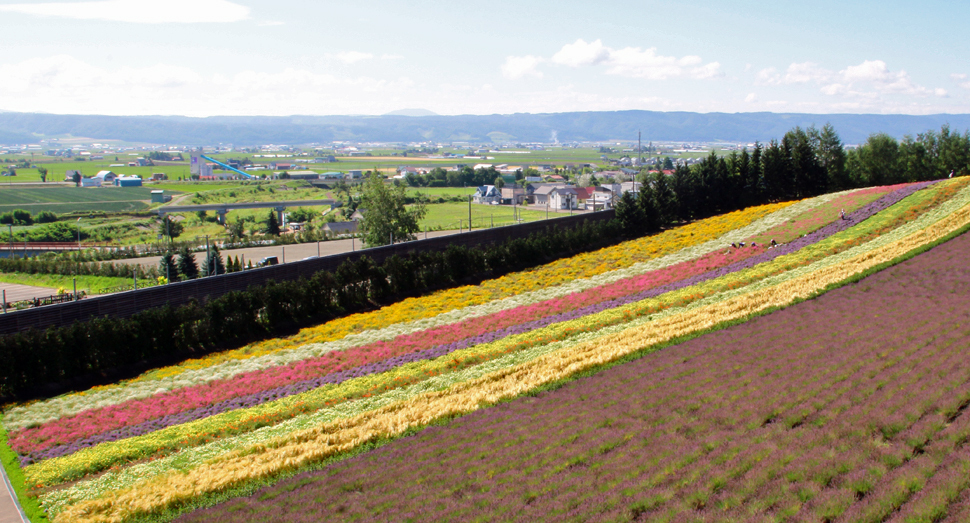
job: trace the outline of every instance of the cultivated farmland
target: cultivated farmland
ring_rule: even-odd
[[[916,258],[821,297],[675,346],[547,392],[475,413],[447,426],[431,427],[417,435],[313,473],[304,473],[249,497],[196,513],[179,521],[370,520],[446,520],[705,521],[790,519],[804,521],[929,521],[948,514],[951,521],[966,521],[970,460],[965,444],[970,435],[970,342],[970,312],[966,307],[970,270],[963,261],[970,247],[970,236],[964,235]]]
[[[62,187],[28,188],[5,187],[0,190],[0,213],[15,209],[25,209],[35,214],[41,211],[52,211],[58,214],[83,211],[130,211],[146,209],[151,196],[149,187],[114,187],[92,188]]]
[[[7,409],[3,419],[15,480],[36,508],[57,521],[117,521],[185,517],[193,520],[366,519],[729,520],[879,521],[892,517],[954,514],[966,481],[961,463],[965,404],[970,402],[961,301],[967,273],[952,268],[970,226],[970,186],[965,178],[834,193],[800,201],[751,208],[474,285],[450,289],[310,327],[296,334],[152,371],[132,380]],[[955,236],[956,240],[881,274],[807,302],[825,290],[892,264]],[[415,435],[356,458],[359,450],[423,429]],[[192,514],[193,509],[255,492],[254,496]],[[448,428],[426,426],[468,414]],[[535,397],[514,398],[562,384]]]

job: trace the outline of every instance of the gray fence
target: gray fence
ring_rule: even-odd
[[[607,221],[616,217],[613,210],[599,212],[496,228],[478,230],[466,233],[419,240],[238,272],[86,299],[78,301],[0,314],[0,334],[9,334],[35,327],[42,329],[52,326],[63,326],[97,317],[128,317],[142,310],[168,305],[177,306],[187,303],[193,298],[201,300],[217,297],[232,291],[244,290],[253,285],[263,285],[269,281],[283,281],[309,277],[321,270],[334,271],[347,260],[354,261],[366,255],[379,264],[393,255],[405,256],[414,251],[442,250],[451,245],[473,247],[516,238],[523,238],[550,227],[573,228],[586,221],[595,222]]]

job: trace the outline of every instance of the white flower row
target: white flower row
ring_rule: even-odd
[[[106,491],[129,487],[139,482],[170,471],[186,470],[223,453],[258,444],[264,444],[290,433],[339,419],[350,417],[431,391],[444,389],[457,383],[483,376],[489,373],[522,363],[559,349],[639,327],[649,322],[709,305],[785,282],[890,243],[918,231],[970,203],[970,187],[952,200],[916,220],[865,244],[794,270],[753,283],[742,288],[723,292],[692,303],[684,307],[673,308],[626,323],[609,327],[562,341],[505,356],[462,371],[435,377],[403,389],[388,392],[377,397],[359,400],[291,419],[277,425],[181,452],[154,462],[137,465],[90,480],[81,482],[67,489],[53,492],[43,497],[44,504],[55,513],[67,505],[97,497]]]
[[[399,336],[565,296],[701,257],[733,243],[764,232],[801,214],[851,191],[845,191],[803,200],[773,213],[746,226],[729,232],[716,239],[652,260],[589,278],[574,280],[559,286],[533,291],[483,304],[445,312],[434,317],[396,324],[347,336],[341,339],[323,343],[315,343],[243,360],[232,360],[205,368],[187,371],[171,377],[129,383],[122,386],[59,397],[11,409],[5,414],[4,425],[10,430],[41,424],[88,410],[105,407],[183,388],[229,378],[241,374],[287,364],[370,343],[389,340]]]
[[[265,444],[296,431],[314,427],[337,420],[354,417],[362,413],[407,400],[428,392],[443,390],[456,384],[482,377],[486,375],[533,359],[561,348],[593,340],[601,336],[618,333],[635,324],[639,325],[648,322],[648,318],[642,318],[634,322],[610,327],[591,333],[584,333],[568,339],[509,354],[462,370],[429,378],[419,383],[400,389],[391,390],[374,397],[351,401],[312,413],[301,415],[273,426],[264,427],[248,433],[220,440],[200,446],[187,449],[161,459],[135,465],[116,471],[110,471],[96,478],[79,482],[66,489],[58,490],[42,495],[40,499],[50,514],[54,515],[68,505],[89,499],[95,499],[105,492],[130,487],[142,481],[146,481],[158,475],[174,471],[184,471],[225,453],[256,445]]]

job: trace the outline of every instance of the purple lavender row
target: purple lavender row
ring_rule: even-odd
[[[169,415],[52,447],[41,452],[28,454],[20,458],[21,467],[46,459],[68,455],[84,448],[107,442],[143,435],[175,425],[191,422],[235,409],[251,407],[311,390],[327,384],[338,384],[350,379],[388,371],[408,363],[437,358],[455,351],[525,333],[554,324],[568,321],[622,306],[694,285],[766,262],[816,243],[859,223],[910,195],[937,182],[931,181],[909,185],[892,192],[847,215],[845,220],[838,220],[795,240],[733,264],[627,296],[616,298],[570,311],[507,327],[454,342],[364,365],[352,369],[334,372],[317,378],[275,388],[175,414]]]

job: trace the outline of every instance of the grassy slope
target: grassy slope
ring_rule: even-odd
[[[423,230],[426,226],[430,229],[458,229],[460,222],[467,228],[469,213],[469,205],[464,203],[444,203],[427,205],[428,213],[420,225]],[[472,203],[471,208],[471,214],[475,228],[504,225],[513,224],[513,207],[504,205],[484,205]],[[547,214],[543,211],[534,211],[520,208],[516,209],[520,219],[526,221],[533,221],[545,219]],[[554,218],[563,216],[550,212],[549,217]]]
[[[0,282],[54,288],[63,288],[68,291],[73,291],[74,277],[64,275],[46,274],[0,273]],[[76,277],[78,291],[84,291],[88,294],[100,294],[102,289],[108,289],[132,284],[132,279],[123,277],[114,277],[82,275]]]

